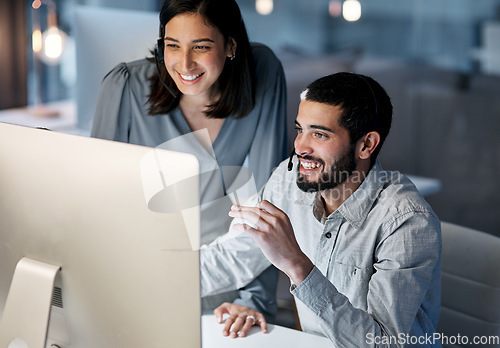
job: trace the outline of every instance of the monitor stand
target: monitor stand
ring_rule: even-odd
[[[18,263],[15,269],[0,325],[0,347],[17,348],[44,348],[47,336],[49,319],[55,278],[61,267],[23,257]]]

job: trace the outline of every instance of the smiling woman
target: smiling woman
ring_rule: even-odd
[[[207,106],[215,104],[221,94],[216,83],[224,68],[226,59],[235,55],[236,45],[234,38],[226,40],[217,28],[206,24],[203,16],[196,14],[181,14],[171,19],[165,26],[165,66],[170,76],[178,89],[183,95],[179,102],[179,106],[192,131],[207,129],[212,144],[215,140],[223,124],[223,117],[203,117],[202,110]]]
[[[213,85],[222,72],[224,67],[226,58],[233,56],[236,46],[233,37],[227,44],[221,33],[215,27],[207,25],[200,14],[184,14],[174,17],[165,27],[165,65],[169,74],[174,80],[177,86],[184,95],[199,95],[206,100],[206,105],[211,104],[211,100],[218,97],[217,87]]]
[[[240,176],[253,177],[254,182],[249,181],[250,193],[255,192],[266,182],[272,171],[286,156],[286,86],[282,65],[271,50],[262,44],[250,43],[239,8],[234,0],[166,0],[160,12],[160,32],[154,57],[120,64],[107,74],[103,81],[93,123],[92,136],[107,139],[191,153],[200,161],[201,225],[201,244],[209,244],[227,231],[230,223],[229,211],[232,203],[227,193],[237,188]],[[251,294],[246,294],[247,302],[266,304],[266,308],[258,308],[266,315],[272,315],[277,308],[273,302],[276,282],[272,282],[263,300],[255,301]],[[202,273],[202,284],[211,284],[202,289],[202,295],[223,293],[217,278],[203,283]],[[223,303],[222,299],[216,299],[205,308],[213,308]],[[224,299],[232,301],[238,294],[234,293]]]

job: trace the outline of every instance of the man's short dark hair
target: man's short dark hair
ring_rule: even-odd
[[[379,133],[381,138],[380,143],[372,154],[371,158],[372,166],[375,161],[382,146],[389,132],[392,121],[392,112],[393,108],[390,98],[382,86],[370,77],[364,75],[346,72],[341,72],[323,77],[311,83],[303,93],[301,97],[309,101],[317,102],[341,107],[342,113],[338,124],[348,130],[350,138],[351,144],[355,143],[366,134],[371,131],[375,131]]]

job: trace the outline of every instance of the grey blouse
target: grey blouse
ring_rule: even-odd
[[[121,63],[108,73],[103,80],[94,118],[91,136],[99,138],[192,153],[199,159],[202,174],[200,182],[201,200],[201,244],[208,244],[221,235],[227,232],[230,220],[227,214],[230,208],[231,202],[226,193],[233,182],[235,174],[226,175],[226,168],[235,168],[248,167],[255,181],[255,190],[259,190],[268,179],[272,171],[286,155],[286,88],[284,72],[280,62],[269,48],[261,44],[252,43],[252,51],[256,72],[256,105],[248,116],[238,119],[231,117],[225,119],[219,133],[212,145],[212,149],[204,149],[194,136],[180,137],[192,132],[179,107],[168,114],[149,116],[147,99],[150,93],[149,77],[157,73],[155,64],[145,59],[127,63]]]

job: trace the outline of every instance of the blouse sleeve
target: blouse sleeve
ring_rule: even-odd
[[[254,48],[254,56],[256,56],[256,78],[258,82],[258,88],[256,92],[256,107],[260,108],[260,117],[257,126],[256,134],[249,153],[249,166],[254,175],[258,190],[266,183],[272,172],[286,156],[287,140],[286,91],[286,82],[282,64],[270,49],[265,46],[261,45]]]
[[[92,128],[91,135],[93,137],[124,142],[128,142],[129,138],[129,126],[131,117],[129,72],[126,63],[120,63],[104,77],[95,111]]]

